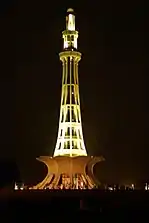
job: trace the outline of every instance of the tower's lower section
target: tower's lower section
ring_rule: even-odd
[[[60,156],[54,157],[42,156],[38,158],[36,158],[40,161],[45,163],[48,169],[48,171],[47,175],[44,180],[35,186],[30,189],[91,189],[100,184],[93,174],[93,168],[96,163],[104,160],[104,158],[102,157],[96,157],[82,156],[72,157]]]

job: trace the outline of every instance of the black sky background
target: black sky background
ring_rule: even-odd
[[[123,2],[117,1],[78,1],[75,5],[65,1],[53,2],[47,0],[37,1],[22,0],[18,4],[11,1],[1,4],[1,85],[0,89],[1,93],[1,103],[0,124],[1,135],[0,139],[1,145],[1,159],[9,158],[16,161],[19,167],[23,180],[27,183],[38,181],[43,178],[44,166],[34,159],[41,155],[52,155],[54,150],[57,137],[59,116],[61,89],[61,80],[62,74],[59,53],[62,49],[62,42],[61,33],[65,28],[65,17],[67,8],[71,7],[74,8],[76,15],[76,27],[79,32],[79,50],[82,54],[82,59],[79,66],[79,75],[82,116],[84,137],[87,150],[90,155],[103,155],[107,161],[96,166],[95,171],[98,176],[102,181],[115,182],[133,182],[149,178],[149,161],[148,138],[145,137],[147,122],[147,111],[145,97],[145,80],[144,76],[145,68],[145,53],[144,32],[145,28],[144,19],[144,11],[143,2],[135,1],[127,1]]]

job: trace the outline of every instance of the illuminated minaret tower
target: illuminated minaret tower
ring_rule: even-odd
[[[78,63],[81,58],[81,53],[77,51],[77,47],[78,31],[75,30],[75,17],[73,9],[68,9],[66,19],[66,30],[62,32],[63,42],[63,51],[59,55],[62,62],[63,69],[62,72],[62,93],[61,98],[60,113],[58,135],[53,157],[45,156],[41,156],[36,159],[46,164],[48,170],[45,178],[35,186],[34,186],[29,189],[92,189],[96,185],[100,184],[94,175],[93,170],[94,165],[99,162],[105,159],[102,156],[98,157],[88,156],[85,147],[83,137],[81,119],[80,103],[79,92],[78,69]]]
[[[63,51],[59,55],[62,62],[63,69],[62,80],[62,85],[61,104],[60,111],[59,128],[57,141],[56,146],[54,153],[54,156],[87,156],[87,153],[85,147],[82,130],[81,118],[80,103],[79,91],[78,70],[78,63],[81,58],[81,53],[77,51],[77,47],[78,31],[75,30],[75,17],[73,9],[68,9],[67,11],[68,15],[66,17],[66,30],[62,32],[63,42]]]

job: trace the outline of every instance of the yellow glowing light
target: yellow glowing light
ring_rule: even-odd
[[[71,8],[69,8],[68,7],[67,12],[73,12],[75,11]]]
[[[75,16],[71,14],[69,14],[68,17],[68,30],[73,31],[75,30]]]
[[[24,189],[24,185],[20,186],[18,186],[15,182],[14,190],[23,190]]]
[[[81,120],[81,116],[80,99],[79,95],[78,72],[78,63],[81,59],[81,53],[76,51],[68,50],[60,53],[60,60],[62,61],[63,67],[62,85],[61,102],[60,111],[59,126],[57,142],[55,147],[54,156],[71,156],[69,157],[78,156],[87,156],[87,153],[85,147],[83,136],[82,125]],[[64,31],[63,30],[64,48],[66,49],[70,46],[77,44],[78,32],[74,30],[75,28],[75,20],[72,19],[75,19],[74,15],[69,14],[69,18],[65,21],[68,22],[68,26],[65,27],[69,29]]]
[[[77,43],[78,33],[75,29],[75,15],[71,14],[73,13],[73,9],[68,9],[67,12],[69,12],[68,16],[66,16],[66,30],[64,31],[63,32],[64,45],[64,49],[71,48],[72,52],[73,50],[73,48],[77,49]]]
[[[17,190],[18,190],[18,187],[16,183],[15,182],[15,186],[14,189]]]
[[[112,191],[113,191],[113,188],[112,187],[108,187],[109,190]]]
[[[149,186],[146,182],[145,186],[145,190],[149,190]]]

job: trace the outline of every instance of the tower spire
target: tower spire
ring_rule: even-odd
[[[63,41],[64,41],[63,45],[63,49],[66,50],[71,50],[69,49],[77,50],[77,45],[78,31],[75,30],[75,19],[74,10],[71,8],[70,7],[67,11],[66,20],[66,31],[65,29],[62,33]]]
[[[74,10],[71,8],[70,7],[67,11],[68,16],[67,14],[66,19],[66,30],[73,31],[75,31],[75,19]]]
[[[62,36],[64,40],[63,51],[59,55],[62,62],[63,69],[62,80],[62,90],[61,99],[60,112],[59,125],[58,136],[56,146],[54,153],[54,156],[87,156],[87,153],[85,147],[83,136],[81,118],[80,100],[79,93],[78,70],[78,63],[81,59],[81,53],[77,51],[77,45],[78,31],[75,30],[75,17],[73,9],[69,8],[67,11],[66,22],[66,30],[62,31]]]

